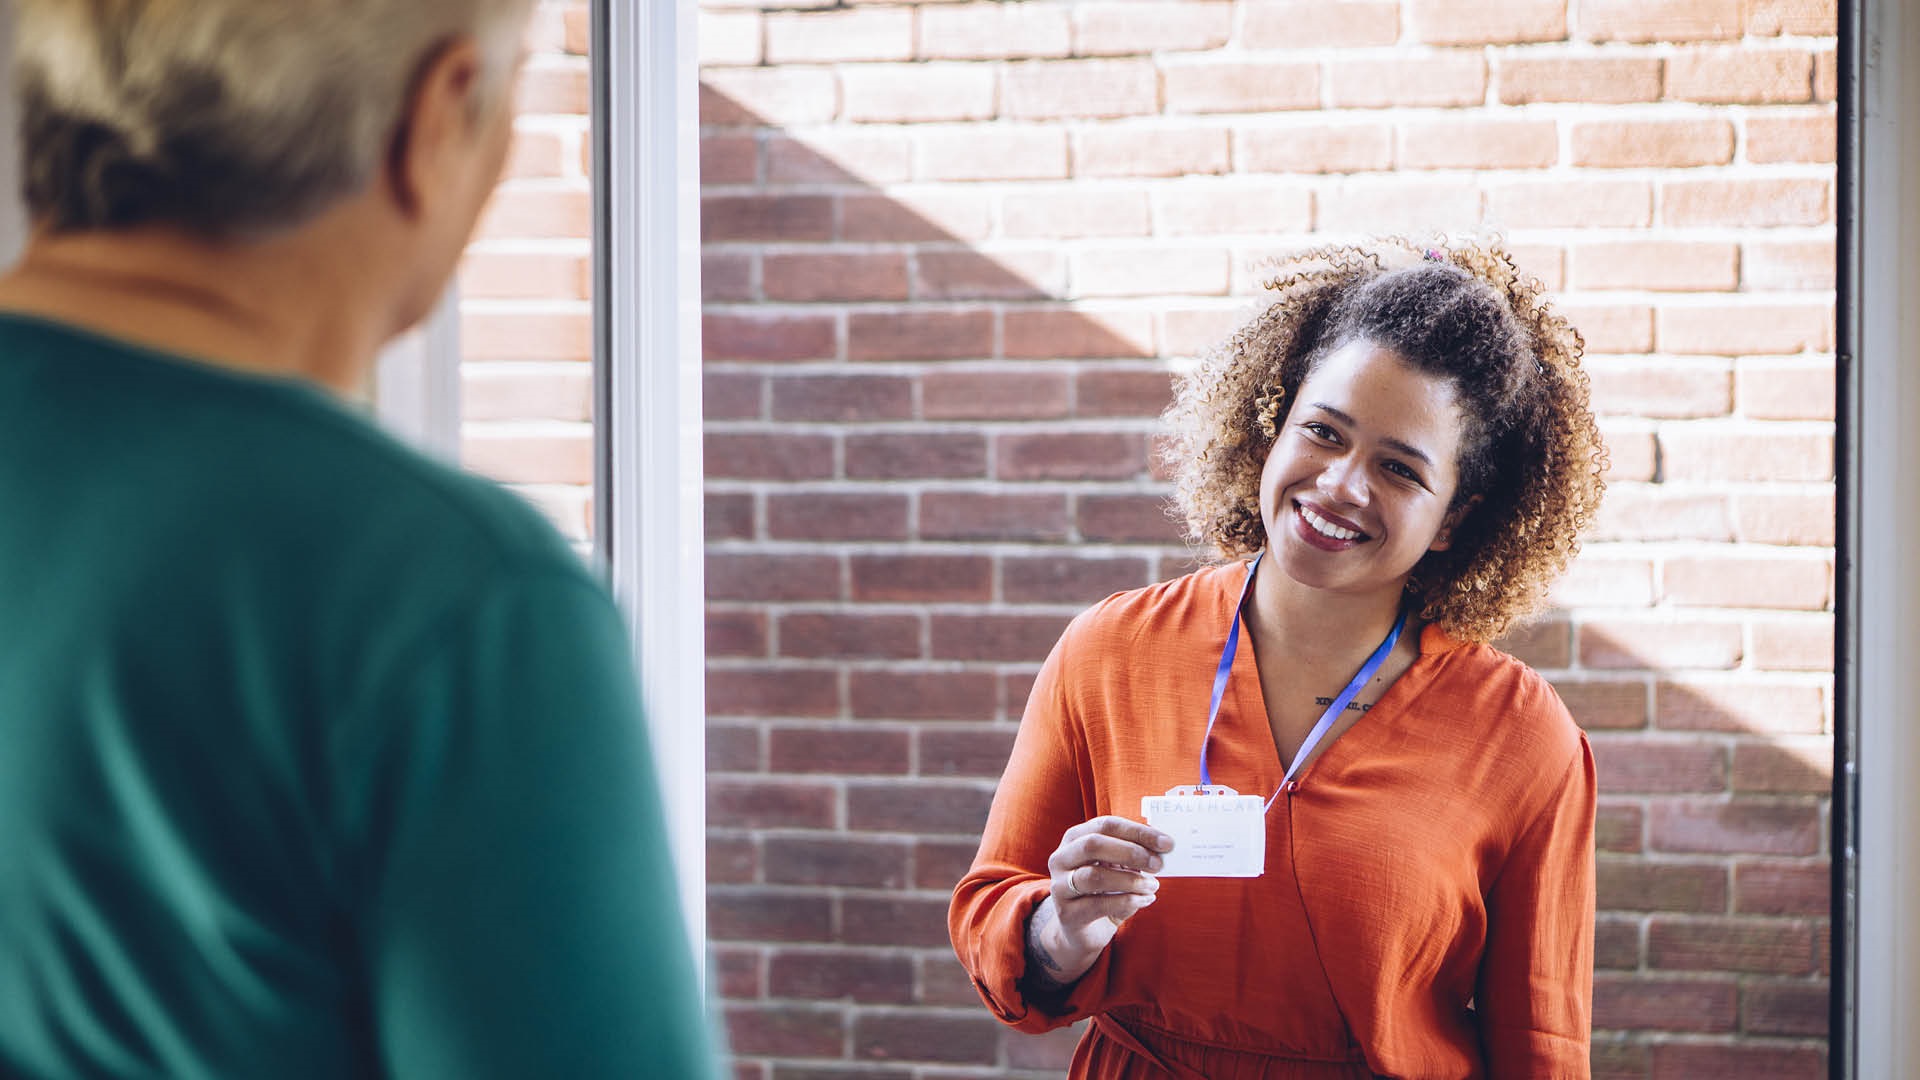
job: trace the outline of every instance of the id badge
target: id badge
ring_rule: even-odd
[[[1170,835],[1175,842],[1172,851],[1163,855],[1163,868],[1155,875],[1159,877],[1255,877],[1263,875],[1266,836],[1264,802],[1259,796],[1237,794],[1232,788],[1217,786],[1178,786],[1161,796],[1142,797],[1142,816],[1146,823]]]

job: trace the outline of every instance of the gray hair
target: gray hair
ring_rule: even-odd
[[[484,51],[481,102],[490,106],[508,83],[532,0],[16,0],[14,79],[21,109],[22,180],[27,209],[36,224],[58,232],[168,223],[217,239],[262,235],[300,224],[368,183],[388,152],[407,95],[431,53],[459,35],[472,36]]]

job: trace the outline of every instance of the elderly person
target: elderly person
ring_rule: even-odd
[[[702,1077],[715,1075],[621,620],[605,592],[553,530],[507,492],[409,453],[348,406],[384,343],[421,318],[441,293],[503,164],[529,0],[18,0],[16,60],[31,238],[22,262],[0,285],[0,847],[0,1076],[33,1078]]]
[[[1074,620],[1039,673],[974,866],[954,892],[952,942],[988,1006],[1005,1022],[1036,1032],[1093,1017],[1071,1066],[1076,1079],[1586,1077],[1593,949],[1595,773],[1587,741],[1543,678],[1487,644],[1538,603],[1598,503],[1603,458],[1574,333],[1500,250],[1466,246],[1447,251],[1387,246],[1322,249],[1281,268],[1271,305],[1183,381],[1172,413],[1178,498],[1193,536],[1228,559],[1175,580],[1109,598]]]

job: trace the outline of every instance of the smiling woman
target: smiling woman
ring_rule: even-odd
[[[1073,621],[1038,676],[975,863],[953,895],[949,931],[985,1002],[1004,1022],[1034,1032],[1093,1018],[1071,1066],[1074,1078],[1588,1076],[1594,927],[1594,765],[1587,741],[1543,678],[1486,643],[1536,604],[1598,503],[1604,459],[1578,361],[1580,341],[1499,250],[1321,249],[1283,268],[1275,302],[1186,380],[1171,413],[1180,498],[1192,536],[1231,560],[1163,584],[1113,596]],[[1264,831],[1226,827],[1264,813]]]

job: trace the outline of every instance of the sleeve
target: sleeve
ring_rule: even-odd
[[[1596,799],[1595,767],[1589,744],[1582,734],[1574,757],[1564,769],[1548,803],[1528,825],[1509,855],[1488,897],[1488,935],[1477,987],[1475,1006],[1490,1078],[1587,1078],[1589,1074],[1595,914],[1594,826]]]
[[[541,1076],[718,1078],[711,1028],[677,898],[666,831],[623,623],[609,597],[585,575],[546,568],[489,581],[432,632],[409,662],[354,715],[334,748],[344,900],[364,975],[369,1038],[388,1075],[420,1080]]]
[[[949,909],[950,938],[960,961],[987,1006],[1003,1023],[1035,1034],[1068,1025],[1104,1009],[1113,950],[1111,945],[1062,999],[1030,1000],[1025,991],[1027,925],[1033,912],[1048,894],[1051,880],[1045,865],[1066,830],[1096,815],[1090,760],[1076,732],[1065,676],[1074,628],[1070,626],[1046,661],[1033,686],[1009,762],[996,791],[981,844],[972,867],[956,888]]]

